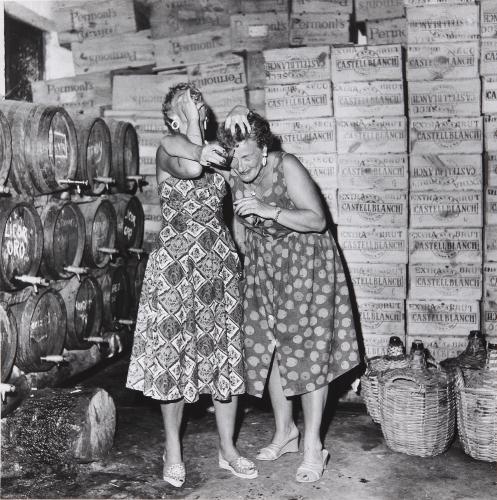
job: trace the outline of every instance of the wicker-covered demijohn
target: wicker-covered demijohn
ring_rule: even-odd
[[[485,365],[487,355],[485,338],[480,330],[471,330],[468,336],[468,343],[466,349],[456,357],[443,360],[440,364],[444,369],[451,372],[455,377],[455,370],[458,366],[462,371],[464,378],[469,377],[476,370],[482,369]]]
[[[388,370],[398,368],[404,368],[408,366],[409,361],[405,353],[404,346],[401,339],[396,336],[390,336],[386,356],[377,356],[366,360],[367,367],[365,373],[361,378],[361,394],[366,404],[367,410],[372,419],[376,423],[380,423],[380,412],[378,394],[378,376]]]
[[[456,406],[455,379],[446,372],[427,365],[425,350],[421,341],[415,341],[411,351],[409,367],[387,371],[379,377],[379,397],[382,431],[387,444],[392,450],[410,455],[425,457],[435,456],[447,450],[454,438],[456,419]]]
[[[475,459],[493,462],[497,462],[497,344],[488,343],[486,364],[483,369],[476,371],[465,377],[459,371],[457,394],[457,418],[459,434],[459,438],[463,445],[465,452]]]

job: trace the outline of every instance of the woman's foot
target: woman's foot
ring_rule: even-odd
[[[246,458],[239,455],[236,458],[228,459],[223,456],[221,451],[219,451],[219,467],[223,469],[227,470],[237,477],[245,479],[253,479],[258,477],[258,472],[256,467],[254,463],[250,460]]]
[[[280,433],[276,432],[271,443],[267,446],[261,449],[256,457],[257,460],[266,461],[272,461],[276,460],[284,454],[298,451],[299,431],[297,427],[294,425],[285,433]]]
[[[169,464],[167,461],[165,455],[163,455],[163,459],[164,463],[163,468],[163,480],[174,486],[179,488],[184,484],[186,476],[186,471],[185,466],[183,462]]]
[[[322,476],[329,458],[329,454],[327,450],[321,449],[319,460],[312,460],[304,454],[304,459],[302,463],[297,470],[296,475],[296,481],[302,483],[310,483],[318,481]],[[313,452],[312,455],[316,455]],[[314,456],[313,458],[318,458]]]

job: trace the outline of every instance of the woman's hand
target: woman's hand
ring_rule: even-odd
[[[259,199],[254,196],[253,197],[243,198],[238,200],[233,203],[234,207],[235,213],[241,217],[245,217],[250,215],[254,215],[266,219],[273,219],[276,215],[277,211],[277,207],[267,204],[263,202]]]
[[[243,135],[250,134],[251,128],[247,117],[249,112],[248,108],[242,105],[236,105],[230,112],[225,120],[225,124],[224,125],[225,129],[230,129],[231,134],[234,138],[236,131],[236,125],[238,125]]]
[[[189,89],[181,95],[178,99],[178,104],[180,109],[184,115],[188,123],[189,122],[194,121],[198,123],[200,118],[199,113],[197,106],[193,100],[192,96]]]
[[[220,166],[224,166],[226,161],[224,149],[220,145],[216,144],[205,144],[202,148],[200,154],[199,163],[203,166],[210,166],[211,164]]]

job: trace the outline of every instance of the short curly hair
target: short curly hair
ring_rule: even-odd
[[[235,133],[234,137],[229,129],[225,129],[224,125],[218,128],[217,139],[221,146],[226,149],[229,150],[233,149],[236,145],[246,139],[254,139],[256,142],[258,147],[262,149],[265,145],[268,149],[271,149],[274,138],[268,121],[260,115],[250,110],[246,118],[251,126],[251,133],[247,135],[244,134],[238,125],[235,126]]]
[[[191,95],[194,102],[198,102],[203,100],[202,94],[198,88],[192,83],[184,82],[178,84],[171,87],[165,97],[162,104],[162,111],[164,120],[166,124],[169,124],[169,118],[167,114],[172,108],[172,103],[174,99],[178,94],[182,94],[188,90],[190,90]]]

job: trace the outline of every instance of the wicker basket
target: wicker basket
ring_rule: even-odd
[[[396,336],[391,336],[389,342],[386,356],[377,356],[366,360],[367,367],[365,373],[361,378],[361,394],[366,404],[367,410],[373,421],[379,424],[381,419],[378,395],[378,376],[389,369],[403,368],[408,366],[409,361],[404,352],[404,346],[400,338]]]
[[[379,377],[379,398],[381,413],[381,425],[383,434],[387,444],[392,450],[416,456],[428,457],[437,455],[447,450],[455,434],[456,414],[456,405],[455,382],[446,372],[427,367],[424,350],[422,352],[416,351],[412,356],[410,367],[388,371]]]
[[[468,343],[465,350],[455,358],[449,358],[444,360],[440,363],[442,368],[450,372],[452,376],[455,376],[455,370],[458,366],[462,371],[464,378],[470,377],[474,371],[482,369],[485,365],[487,354],[484,337],[481,332],[477,330],[472,330],[468,336]]]

